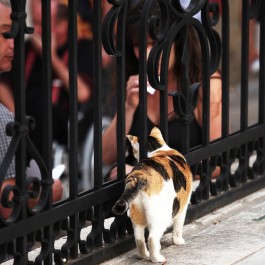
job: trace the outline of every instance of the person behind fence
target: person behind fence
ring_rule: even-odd
[[[12,63],[14,55],[14,39],[6,39],[3,34],[5,32],[9,32],[11,28],[11,21],[10,16],[11,12],[11,8],[9,0],[0,0],[0,52],[0,75],[5,72],[10,71],[12,67]],[[3,104],[7,101],[9,102],[14,100],[8,96],[8,99],[1,100],[0,105],[0,139],[1,143],[0,148],[0,164],[1,166],[4,158],[11,141],[11,137],[6,135],[6,125],[10,122],[14,120],[14,113],[6,106]],[[4,180],[0,182],[0,198],[5,187],[9,185],[15,185],[15,161],[14,158],[8,168],[6,175],[4,176]],[[60,180],[56,180],[53,185],[53,201],[57,201],[61,199],[63,191],[62,186]],[[12,211],[8,208],[3,207],[0,202],[0,216],[5,219],[9,217]],[[36,200],[29,199],[30,207],[34,207]],[[0,92],[2,95],[2,87]],[[12,104],[14,105],[13,101]]]
[[[57,142],[61,145],[67,146],[68,136],[69,108],[69,73],[68,64],[69,60],[68,37],[68,6],[63,3],[66,1],[53,0],[51,3],[51,29],[52,39],[51,48],[52,70],[52,102],[53,108],[52,112],[53,116],[53,140]],[[42,108],[39,99],[41,95],[42,79],[42,25],[41,10],[42,8],[40,0],[31,1],[31,11],[33,23],[35,31],[26,44],[26,69],[27,91],[27,114],[33,116],[36,121],[36,129],[30,134],[39,151],[42,147],[40,141],[43,130],[42,115]],[[86,114],[90,120],[86,122],[91,124],[93,115],[88,111],[93,109],[91,105],[92,95],[92,42],[83,39],[78,41],[78,54],[77,60],[78,64],[77,83],[77,98],[79,108],[86,109]]]
[[[126,27],[126,75],[127,85],[126,89],[127,93],[125,106],[126,134],[139,135],[139,74],[138,70],[139,56],[139,23],[144,0],[139,3],[128,12]],[[216,72],[210,77],[210,141],[221,137],[221,78],[220,73]],[[198,40],[197,35],[192,27],[188,27],[189,31],[188,37],[190,58],[189,67],[189,79],[190,84],[197,82],[201,82],[202,68],[200,50],[200,46]],[[174,44],[171,49],[170,59],[168,65],[168,92],[172,92],[181,90],[180,84],[181,76],[180,66],[182,55],[182,50],[180,47],[180,38],[176,37]],[[115,114],[109,127],[105,130],[102,140],[102,155],[103,163],[107,165],[115,164],[117,157],[117,144],[116,133],[117,117]],[[177,149],[181,152],[180,148],[183,137],[181,135],[183,123],[180,122],[174,110],[172,97],[168,97],[168,145],[173,148]],[[199,97],[197,106],[193,114],[194,118],[190,125],[190,147],[199,146],[202,142],[202,87],[199,88]],[[159,127],[160,120],[159,97],[159,92],[157,89],[153,94],[147,93],[147,100],[148,132],[155,126]],[[147,42],[147,55],[155,43],[149,36]],[[110,178],[116,178],[116,171],[115,169],[110,173]],[[125,171],[130,171],[132,167],[127,166]]]

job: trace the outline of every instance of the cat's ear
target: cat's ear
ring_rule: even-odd
[[[134,153],[138,152],[139,151],[139,147],[138,138],[137,136],[130,135],[125,136],[127,137],[127,141],[134,151]]]
[[[153,129],[151,131],[150,136],[152,136],[159,139],[163,139],[162,133],[161,132],[159,128],[157,127],[153,127]]]
[[[129,155],[130,156],[134,157],[138,162],[139,160],[139,148],[138,137],[136,136],[130,135],[125,136],[127,137],[128,148],[127,148]]]
[[[126,135],[127,138],[132,146],[136,143],[138,142],[138,137],[131,135]]]

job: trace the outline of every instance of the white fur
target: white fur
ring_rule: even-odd
[[[171,148],[167,145],[165,143],[163,146],[159,148],[152,152],[148,152],[147,155],[148,157],[152,157],[153,155],[154,154],[158,151],[164,151],[175,150]],[[187,162],[184,156],[182,156],[185,162]]]
[[[144,227],[134,224],[134,233],[137,246],[138,250],[138,256],[142,258],[148,258],[150,253],[150,259],[154,262],[164,262],[165,258],[160,254],[161,245],[160,244],[160,240],[162,236],[165,231],[172,223],[172,215],[173,203],[175,196],[175,192],[172,180],[163,183],[163,187],[160,193],[149,196],[142,190],[133,202],[139,209],[143,209],[143,211],[146,215],[146,219],[147,223],[146,226],[149,231],[149,236],[148,243],[149,253],[145,246],[143,249],[142,245],[144,241]],[[139,249],[139,245],[141,248]]]
[[[175,194],[174,186],[172,180],[163,183],[163,187],[160,193],[149,196],[144,192],[140,192],[142,193],[142,199],[141,201],[146,212],[146,219],[151,221],[151,224],[147,224],[148,226],[152,224],[155,220],[159,221],[159,223],[162,223],[167,226],[166,228],[171,225],[172,221],[172,213],[173,201],[175,197],[176,192]],[[172,201],[172,204],[168,203]]]
[[[153,155],[154,154],[159,151],[168,151],[173,149],[168,146],[169,145],[164,144],[164,145],[152,152],[148,152],[147,155],[147,157],[152,157]]]
[[[134,156],[137,160],[139,163],[140,159],[139,154],[140,154],[139,149],[139,143],[137,142],[133,143],[131,142],[133,149]]]
[[[182,236],[184,223],[188,206],[188,202],[182,210],[181,208],[181,211],[177,213],[173,220],[173,233],[172,237],[173,239],[173,243],[176,245],[180,245],[185,244],[185,241]],[[187,201],[189,202],[190,201],[191,191],[190,193]]]

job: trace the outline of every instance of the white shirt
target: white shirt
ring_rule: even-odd
[[[10,121],[14,121],[14,117],[13,113],[9,110],[2,104],[0,102],[0,165],[1,165],[6,153],[11,141],[11,137],[6,135],[6,126]],[[5,179],[12,178],[16,177],[15,176],[15,162],[13,157],[11,164],[9,166],[7,171],[5,175]]]
[[[183,9],[186,9],[191,1],[192,0],[180,0],[181,6],[182,4]],[[201,20],[201,11],[198,12],[198,13],[193,16],[195,18],[199,20],[200,22]]]

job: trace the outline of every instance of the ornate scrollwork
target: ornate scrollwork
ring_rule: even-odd
[[[257,139],[257,140],[248,144],[248,154],[249,158],[248,169],[248,175],[249,179],[254,179],[264,172],[264,157],[263,144],[262,139]]]
[[[61,246],[61,249],[59,249],[53,248],[54,258],[55,264],[62,264],[66,263],[69,258],[69,251],[71,247],[72,245],[73,247],[73,241],[75,240],[73,236],[74,234],[72,230],[69,225],[69,219],[67,218],[61,221],[54,224],[53,229],[53,234],[54,240],[56,236],[57,236],[63,231],[65,231],[67,234],[66,242]]]
[[[9,146],[0,168],[0,187],[4,181],[4,177],[11,162],[14,157],[22,137],[26,137],[27,144],[27,148],[29,152],[35,159],[40,169],[41,173],[42,179],[40,180],[34,176],[30,176],[26,181],[27,185],[28,194],[26,195],[21,194],[19,187],[10,185],[6,186],[2,193],[1,200],[4,207],[11,209],[13,209],[10,217],[9,218],[8,222],[13,222],[19,217],[20,209],[24,201],[28,200],[28,198],[36,198],[40,197],[39,203],[32,209],[28,208],[29,212],[33,215],[33,212],[40,211],[46,204],[51,187],[53,183],[53,179],[48,178],[48,170],[42,158],[39,153],[36,149],[28,135],[29,132],[34,129],[35,123],[34,119],[31,117],[26,117],[26,125],[21,125],[15,121],[7,124],[6,131],[8,136],[13,136]],[[1,222],[7,224],[4,219],[0,216]]]
[[[220,172],[218,176],[215,176],[213,177],[217,179],[211,179],[210,186],[210,191],[211,195],[217,196],[219,194],[223,191],[224,191],[228,190],[229,186],[228,179],[229,174],[228,169],[228,165],[227,167],[228,161],[228,156],[227,152],[226,152],[222,154],[211,158],[210,165],[211,169],[211,173],[212,173],[217,169],[215,168],[219,167]]]
[[[159,34],[154,34],[155,30],[149,30],[151,37],[158,42],[151,50],[148,60],[148,78],[151,85],[157,89],[164,90],[167,80],[168,64],[171,48],[175,38],[177,38],[183,29],[190,25],[196,29],[202,47],[202,51],[204,54],[203,59],[209,57],[211,64],[211,74],[215,71],[220,61],[221,51],[221,43],[220,38],[216,31],[211,28],[217,23],[219,12],[215,11],[219,8],[210,4],[210,8],[204,0],[202,1],[191,1],[187,9],[183,8],[179,1],[168,1],[169,7],[165,8],[165,2],[159,1],[161,9],[168,11],[166,12],[161,12],[164,16],[159,20],[164,21],[160,29]],[[183,35],[185,41],[183,45],[183,55],[181,59],[182,71],[182,90],[171,94],[172,96],[176,96],[175,109],[180,116],[190,115],[190,113],[188,105],[191,104],[190,110],[194,110],[194,103],[196,103],[198,84],[189,84],[189,68],[188,64],[189,60],[188,41],[187,36]],[[202,11],[202,21],[204,28],[198,20],[192,17],[200,11]],[[158,73],[159,61],[161,58],[161,63],[160,80]],[[215,15],[211,17],[215,18],[210,20],[209,12],[213,12]],[[210,53],[207,52],[207,38],[209,42]],[[167,25],[170,17],[170,27]],[[151,29],[155,28],[153,22]],[[185,92],[190,90],[190,95]],[[204,60],[203,65],[208,64]],[[157,17],[155,21],[159,21]],[[184,112],[184,104],[186,110]],[[165,14],[168,16],[165,18]]]
[[[177,91],[168,94],[172,96],[173,96],[173,102],[174,110],[178,115],[180,120],[186,123],[191,123],[194,117],[193,114],[194,111],[197,106],[198,98],[198,92],[200,85],[199,83],[194,83],[194,84],[190,86],[189,92],[189,96],[187,99],[181,92]]]
[[[264,159],[265,155],[264,153],[264,149],[263,138],[257,140],[255,147],[256,154],[256,158],[253,164],[253,176],[249,175],[253,178],[264,173]]]
[[[120,238],[124,238],[125,237],[127,233],[132,235],[133,233],[132,223],[127,215],[127,214],[124,215],[119,217],[115,217],[115,219],[111,225],[109,232],[110,232],[110,242],[116,242],[114,241]]]
[[[174,15],[175,17],[184,18],[187,16],[192,17],[196,15],[202,9],[206,3],[207,0],[202,0],[196,1],[198,0],[191,0],[187,8],[184,8],[181,3],[180,0],[171,0],[173,1],[169,1],[170,9]]]
[[[241,182],[246,182],[246,178],[247,174],[246,175],[248,164],[248,158],[249,160],[248,154],[246,149],[246,145],[243,145],[238,148],[233,148],[235,149],[230,150],[229,160],[230,168],[230,174],[229,181],[230,187],[235,187],[239,186]],[[231,165],[235,168],[232,168],[234,170],[231,170]]]
[[[82,251],[85,253],[89,253],[90,252],[96,247],[97,247],[97,240],[100,235],[101,225],[100,221],[95,215],[93,207],[92,209],[91,207],[87,213],[86,221],[87,220],[91,222],[91,232],[87,235],[86,240],[87,241],[80,242],[80,247],[82,247]],[[81,251],[81,248],[80,249]]]
[[[20,123],[19,121],[10,122],[6,128],[7,135],[11,136],[12,138],[6,154],[2,162],[0,169],[0,187],[2,184],[8,168],[15,156],[15,154],[23,138],[26,138],[27,146],[29,153],[36,157],[37,164],[39,165],[43,180],[39,180],[32,178],[28,183],[30,187],[29,193],[22,194],[18,187],[6,187],[2,195],[1,202],[2,200],[4,206],[10,209],[13,208],[11,215],[7,222],[0,217],[2,223],[8,224],[10,222],[15,222],[19,215],[21,207],[28,198],[36,198],[40,196],[40,199],[38,204],[33,210],[29,209],[30,212],[40,211],[45,206],[53,180],[48,178],[48,171],[43,160],[33,145],[28,135],[29,132],[34,129],[35,123],[34,119],[30,117],[25,117],[25,122]],[[33,33],[33,28],[27,27],[26,20],[27,15],[25,11],[26,1],[10,0],[12,11],[11,15],[12,23],[10,32],[3,33],[6,38],[16,38],[19,32],[26,33]],[[7,196],[12,195],[16,195],[10,200]]]
[[[125,22],[128,0],[108,0],[109,3],[113,5],[111,9],[109,11],[104,19],[102,29],[102,40],[104,48],[109,55],[113,56],[118,57],[122,56],[122,51],[120,43],[116,40],[117,34],[117,32],[115,32],[116,28],[115,26],[117,22],[120,23],[122,22],[117,20],[120,14],[123,19],[123,28]],[[122,32],[118,32],[118,34],[123,34]],[[123,29],[120,30],[123,31]]]
[[[12,24],[10,32],[3,33],[6,38],[15,38],[17,35],[21,26],[25,27],[24,28],[24,32],[30,34],[31,34],[34,32],[34,28],[30,27],[28,27],[26,23],[26,19],[27,15],[25,11],[26,1],[15,0],[11,0],[12,13],[11,14]]]

